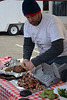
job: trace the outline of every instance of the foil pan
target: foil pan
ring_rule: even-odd
[[[11,61],[7,63],[6,62],[5,67],[2,68],[1,66],[0,70],[0,74],[4,75],[2,74],[7,75],[12,75],[16,77],[16,78],[20,77],[26,73],[26,72],[17,73],[12,71],[11,72],[5,71],[6,68],[15,66],[16,65],[20,65],[20,62],[16,59],[14,58],[10,60]]]
[[[26,90],[24,87],[19,87],[17,83],[17,80],[10,80],[12,81],[8,81],[18,89],[21,91]],[[40,91],[37,90],[33,91],[30,90],[33,94]],[[45,87],[45,89],[46,89],[46,88]]]
[[[12,71],[11,72],[7,72],[3,70],[0,70],[0,74],[11,75],[15,76],[17,78],[25,74],[27,72],[16,73]]]
[[[23,86],[18,86],[18,79],[16,79],[9,81],[9,82],[21,91],[26,90]],[[29,89],[32,93],[34,93],[40,91],[42,90],[34,89],[36,90],[31,90]],[[40,82],[40,85],[44,86],[43,87],[43,89],[47,88]],[[32,82],[31,84],[33,84]],[[37,78],[37,80],[38,80],[38,79]],[[28,89],[27,89],[27,90],[28,90]]]
[[[24,87],[19,87],[17,83],[17,80],[10,80],[12,81],[8,81],[18,89],[21,91],[26,90]],[[30,90],[33,94],[37,92],[38,92],[38,90],[32,91]],[[45,88],[46,90],[46,87]]]

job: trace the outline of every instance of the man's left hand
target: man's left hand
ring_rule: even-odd
[[[31,61],[26,61],[28,62],[22,62],[22,66],[23,64],[24,63],[27,70],[31,70],[35,67]]]
[[[31,61],[28,61],[26,64],[26,65],[29,71],[30,70],[31,70],[35,67]]]

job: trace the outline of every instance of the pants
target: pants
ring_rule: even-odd
[[[54,59],[48,62],[48,64],[52,64],[54,62],[60,65],[65,64],[63,63],[67,63],[67,56],[63,56],[61,57],[57,57]]]
[[[50,65],[54,62],[60,65],[61,65],[65,63],[67,64],[67,56],[63,56],[61,57],[57,57],[54,59],[48,62],[49,65],[50,63]],[[63,70],[60,76],[61,76],[61,80],[65,82],[67,81],[67,69]]]

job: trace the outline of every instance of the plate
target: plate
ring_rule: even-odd
[[[63,86],[57,86],[54,90],[54,94],[55,92],[58,96],[59,95],[60,100],[67,100],[67,98],[62,97],[58,94],[57,90],[58,88],[62,89],[66,88],[64,89],[67,89],[67,83],[65,84],[61,85]]]

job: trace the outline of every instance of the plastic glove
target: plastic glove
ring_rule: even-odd
[[[21,64],[23,67],[24,68],[28,71],[30,71],[35,67],[32,62],[26,59],[27,60],[24,60]]]

